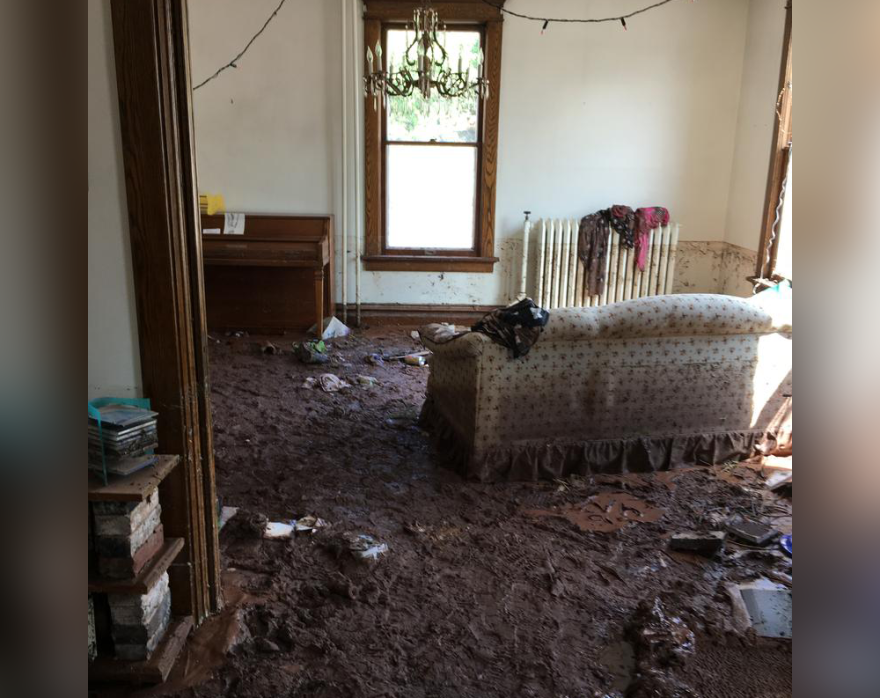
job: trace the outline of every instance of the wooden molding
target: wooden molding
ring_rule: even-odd
[[[478,22],[502,21],[502,13],[496,8],[480,0],[443,0],[430,3],[432,7],[437,11],[441,20],[450,24],[463,21]],[[412,19],[414,10],[423,5],[422,0],[364,0],[364,19],[384,21],[407,21]],[[493,0],[498,5],[504,5],[504,0]]]
[[[181,463],[160,486],[165,531],[169,536],[185,539],[181,562],[170,569],[174,614],[193,616],[197,624],[220,605],[219,562],[214,511],[213,470],[207,378],[207,350],[201,273],[201,253],[192,140],[192,119],[186,35],[186,0],[111,0],[111,5],[127,203],[144,394],[158,413],[159,450],[181,456]]]
[[[779,116],[775,123],[768,176],[755,277],[766,278],[773,274],[778,246],[778,236],[770,251],[770,263],[767,262],[768,246],[787,164],[788,148],[792,133],[792,91],[789,84],[792,78],[792,10],[790,2],[785,8],[786,17],[778,92],[780,96],[777,108]]]
[[[468,327],[499,306],[476,305],[420,304],[361,304],[361,323],[376,326],[388,325],[395,326],[399,325],[416,326],[437,322],[447,322]],[[356,304],[348,304],[349,317],[354,317],[357,312]],[[340,303],[336,308],[336,315],[341,317],[345,307]]]
[[[421,260],[420,249],[403,254],[392,254],[384,249],[385,219],[383,112],[374,106],[373,98],[366,95],[364,104],[365,202],[364,261],[366,269],[372,271],[465,271],[492,273],[495,260],[494,241],[501,72],[503,18],[499,10],[479,0],[451,0],[431,3],[444,21],[474,24],[482,29],[486,62],[486,74],[490,82],[489,96],[481,106],[481,113],[477,192],[476,248],[469,253],[469,262],[461,255],[447,261],[436,255],[424,255],[429,259]],[[364,17],[364,43],[372,47],[383,39],[383,24],[405,21],[412,17],[412,11],[423,3],[410,0],[366,0]]]
[[[366,271],[418,271],[492,273],[495,264],[500,260],[496,257],[450,256],[433,255],[369,255],[363,257],[364,267]]]

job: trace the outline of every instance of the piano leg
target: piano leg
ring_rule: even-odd
[[[319,339],[321,338],[323,331],[324,305],[324,271],[321,269],[315,271],[315,295],[317,322],[316,327],[316,334]]]

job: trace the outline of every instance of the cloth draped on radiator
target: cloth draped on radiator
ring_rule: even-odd
[[[668,209],[658,206],[638,208],[635,212],[636,227],[635,248],[636,260],[639,270],[644,271],[646,260],[650,230],[660,226],[668,225],[670,219],[670,215]]]
[[[623,205],[615,205],[601,212],[605,217],[611,227],[619,234],[621,242],[628,248],[633,248],[635,244],[635,233],[636,223],[635,212],[631,207]]]
[[[602,212],[598,212],[583,217],[580,222],[578,236],[578,255],[584,266],[585,284],[590,296],[603,294],[605,282],[605,258],[607,250],[608,235],[607,222]]]
[[[512,350],[514,358],[518,358],[527,354],[531,348],[538,340],[549,319],[549,313],[535,304],[532,299],[526,298],[507,307],[497,309],[487,314],[470,329],[475,332],[479,332],[486,335],[495,342]]]

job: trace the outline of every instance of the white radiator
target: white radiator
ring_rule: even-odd
[[[527,215],[524,225],[521,276],[519,299],[528,295],[530,249],[533,255],[534,283],[532,297],[538,305],[546,309],[568,307],[601,306],[621,300],[672,293],[680,225],[675,223],[653,229],[650,233],[645,269],[640,271],[636,265],[634,251],[621,244],[617,233],[610,231],[605,262],[605,287],[602,294],[590,296],[585,286],[584,266],[577,256],[579,220],[575,219],[542,219],[534,225]],[[537,234],[537,245],[529,245],[532,234]]]

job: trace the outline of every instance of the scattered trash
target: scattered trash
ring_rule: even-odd
[[[261,348],[262,353],[272,355],[281,353],[281,349],[272,343],[272,342],[266,341],[262,343]]]
[[[736,537],[751,544],[759,546],[763,546],[767,544],[779,535],[778,531],[767,525],[741,518],[732,520],[728,525],[728,530]]]
[[[245,337],[249,336],[247,331],[228,331],[224,333],[226,337],[231,337],[238,338]]]
[[[301,387],[304,389],[312,390],[316,387],[318,383],[318,379],[314,376],[310,376],[306,378]]]
[[[378,381],[375,377],[363,375],[356,375],[356,379],[359,385],[365,388],[370,388],[378,385]]]
[[[726,536],[725,531],[710,531],[705,533],[691,532],[685,532],[674,534],[670,540],[670,549],[681,552],[695,553],[709,558],[714,557],[723,549]]]
[[[295,520],[294,525],[294,532],[299,533],[315,533],[318,529],[326,528],[330,526],[329,522],[312,515],[311,515]]]
[[[372,536],[364,534],[355,534],[349,533],[343,535],[349,550],[354,556],[363,560],[374,560],[389,550],[387,544],[382,543]]]
[[[739,605],[735,599],[735,592],[739,595],[751,626],[759,636],[774,638],[792,638],[792,591],[785,586],[760,577],[753,582],[735,585],[731,591],[735,606]]]
[[[403,359],[404,363],[411,366],[415,366],[422,367],[426,365],[427,361],[424,355],[417,354],[413,354],[404,357]]]
[[[416,352],[410,352],[401,354],[393,355],[385,355],[382,357],[385,361],[404,360],[408,357],[413,356],[417,356],[426,357],[426,362],[428,358],[432,353],[429,349],[424,351]]]
[[[263,537],[267,539],[279,539],[290,538],[294,531],[295,520],[290,522],[268,522],[265,527]]]
[[[377,353],[373,353],[364,357],[364,361],[369,364],[380,367],[385,365],[384,359],[382,355]]]
[[[414,330],[410,332],[410,336],[416,341],[420,341],[420,333],[416,330]]]
[[[302,363],[309,364],[325,364],[330,361],[330,357],[326,352],[326,346],[323,340],[312,340],[312,341],[297,343],[293,345],[295,354]]]
[[[322,390],[325,392],[337,392],[351,387],[350,385],[335,375],[330,373],[320,374],[318,380]]]
[[[323,330],[321,335],[321,339],[328,339],[345,337],[349,335],[351,330],[334,316],[330,318],[325,318],[323,324]],[[312,325],[307,332],[311,333],[316,332],[317,325]]]
[[[785,553],[790,557],[792,557],[792,534],[786,534],[781,537],[780,542],[780,546]]]
[[[792,484],[792,471],[777,471],[768,476],[765,483],[768,489],[772,491],[776,491]]]
[[[524,514],[531,517],[554,517],[566,519],[584,531],[609,532],[618,530],[633,522],[645,523],[658,521],[666,513],[664,509],[656,507],[625,492],[608,492],[595,495],[585,502],[563,506],[553,509],[536,509],[524,510]]]
[[[666,667],[682,663],[685,657],[694,653],[696,642],[694,634],[680,618],[668,615],[659,598],[655,598],[653,602],[643,601],[639,604],[631,630],[632,638],[636,643],[640,662],[646,662],[654,666]]]
[[[238,507],[223,506],[221,510],[218,523],[218,529],[222,529],[228,522],[230,520],[235,517],[239,510]]]

